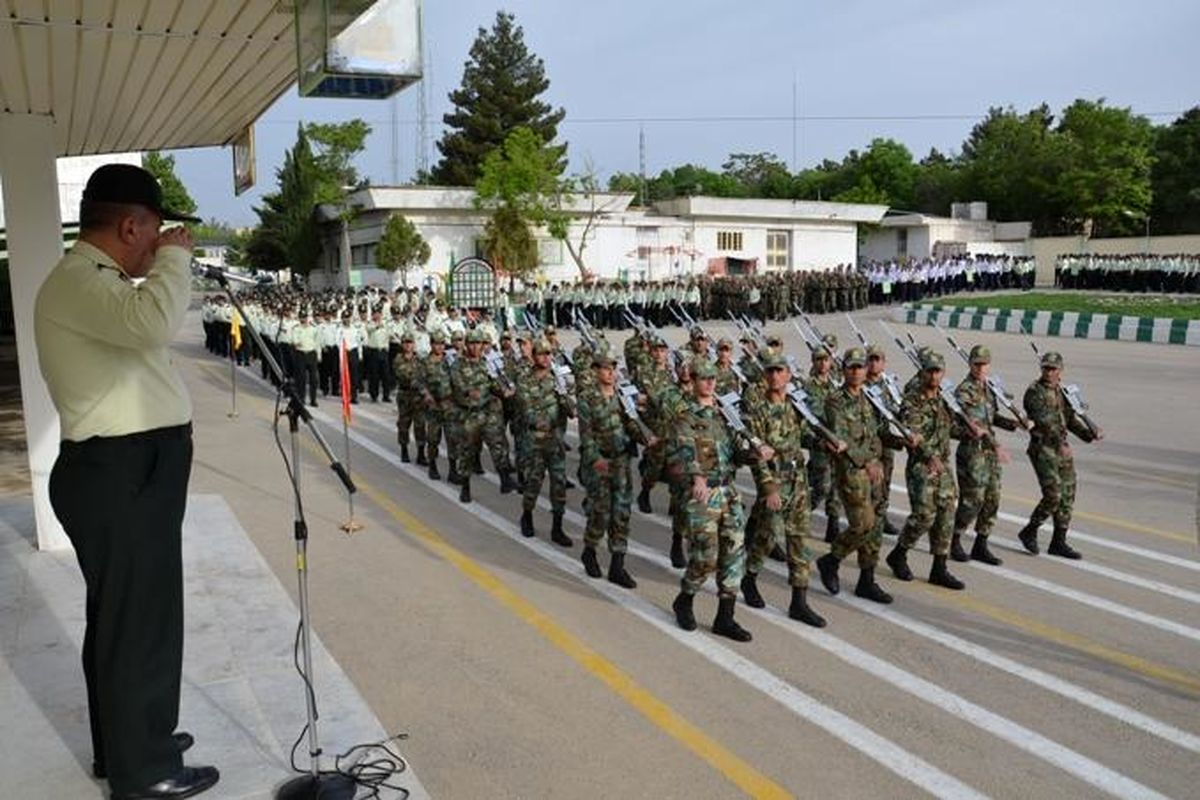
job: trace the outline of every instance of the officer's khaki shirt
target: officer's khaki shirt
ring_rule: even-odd
[[[169,344],[182,324],[191,296],[190,251],[175,245],[160,247],[146,279],[135,286],[110,256],[86,241],[78,241],[53,269],[39,291],[35,306],[35,332],[40,368],[60,418],[62,440],[81,441],[97,436],[111,437],[188,423],[193,415],[190,399],[169,354]]]

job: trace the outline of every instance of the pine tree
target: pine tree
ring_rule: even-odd
[[[545,142],[553,142],[565,113],[538,99],[549,87],[542,60],[529,52],[524,42],[522,28],[516,25],[512,14],[500,10],[490,31],[480,28],[465,65],[461,87],[448,94],[455,109],[442,117],[448,128],[438,146],[443,158],[432,171],[433,183],[455,186],[472,186],[480,176],[482,165],[489,152],[503,143],[507,136],[518,127],[529,127]],[[560,173],[565,166],[566,143],[553,146]]]
[[[162,189],[164,205],[169,209],[187,215],[193,215],[198,207],[175,172],[175,157],[156,151],[150,151],[143,156],[143,167],[157,179]]]
[[[286,153],[283,166],[277,171],[278,191],[264,196],[264,207],[254,209],[260,218],[260,226],[255,230],[247,247],[247,253],[253,267],[277,270],[288,266],[294,273],[306,274],[316,267],[320,252],[320,230],[315,214],[321,188],[321,176],[305,130],[302,124],[298,129],[296,145]],[[287,259],[285,263],[269,263],[278,259]]]

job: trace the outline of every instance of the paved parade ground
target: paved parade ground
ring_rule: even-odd
[[[537,539],[520,538],[518,495],[500,495],[493,471],[474,482],[475,503],[463,506],[454,488],[399,460],[394,407],[365,400],[354,409],[350,463],[360,490],[354,510],[364,529],[350,536],[338,529],[348,512],[340,486],[305,439],[302,480],[310,530],[311,599],[316,633],[388,733],[408,733],[402,747],[431,797],[713,798],[739,795],[817,797],[1195,797],[1200,775],[1200,566],[1197,558],[1200,356],[1192,347],[1045,338],[1040,346],[1065,355],[1064,381],[1079,384],[1107,438],[1099,445],[1074,444],[1079,482],[1071,542],[1085,555],[1079,562],[1025,554],[1015,539],[1038,495],[1020,434],[1001,434],[1014,459],[1006,466],[1000,519],[991,541],[1005,565],[952,564],[968,590],[956,593],[928,586],[926,542],[910,556],[918,580],[902,585],[881,563],[879,581],[897,600],[887,608],[859,601],[849,590],[832,599],[814,578],[810,602],[830,623],[821,631],[788,620],[786,575],[773,561],[759,583],[769,607],[759,613],[739,603],[738,618],[755,640],[737,645],[706,631],[717,603],[711,587],[695,601],[701,630],[687,634],[677,628],[670,607],[679,574],[669,564],[665,489],[654,491],[652,516],[633,512],[629,568],[640,584],[632,592],[586,577],[579,563],[582,490],[569,491],[567,531],[576,543],[569,551],[548,543],[549,506],[536,511]],[[193,313],[175,351],[195,405],[195,455],[190,494],[221,497],[285,589],[295,598],[292,502],[271,430],[273,394],[252,369],[238,369],[237,418],[230,418],[230,366],[205,352],[198,313]],[[994,369],[1018,396],[1039,371],[1024,336],[958,331],[959,342],[991,347]],[[343,445],[338,403],[330,397],[314,410],[336,450]],[[932,329],[899,326],[947,355],[948,376],[958,382],[965,370]],[[907,505],[900,455],[892,486],[893,521],[902,525]],[[829,314],[815,320],[847,347],[854,339],[844,318]],[[858,312],[859,327],[881,342],[885,310]],[[805,364],[808,354],[789,324],[768,324]],[[890,368],[905,379],[913,372],[895,346],[888,346]],[[817,514],[810,549],[823,554],[824,517]],[[752,480],[744,469],[738,478],[747,506],[753,499]],[[841,570],[844,587],[858,572],[850,558]],[[666,336],[679,345],[685,332],[674,328]],[[335,753],[355,742],[326,741]]]

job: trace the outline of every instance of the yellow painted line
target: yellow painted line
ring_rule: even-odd
[[[1153,535],[1172,540],[1193,543],[1195,538],[1186,535],[1136,523],[1097,513],[1078,510],[1073,510],[1073,517],[1095,521],[1134,531]],[[1036,506],[1039,500],[1006,493],[1002,493],[1003,498],[1020,502],[1030,506]]]
[[[1196,488],[1196,483],[1162,475],[1157,473],[1152,473],[1119,466],[1110,464],[1103,464],[1102,469],[1107,471],[1109,470],[1136,477],[1149,482],[1155,482],[1191,490]]]
[[[751,798],[789,798],[793,795],[705,733],[643,687],[616,665],[594,650],[549,617],[477,562],[450,544],[432,528],[400,507],[389,497],[356,474],[354,479],[359,492],[375,502],[428,548],[452,565],[506,608],[607,686],[644,717],[713,767]],[[304,446],[315,452],[316,447],[305,438]],[[265,400],[254,398],[256,405],[265,404]]]
[[[1200,697],[1200,675],[1187,673],[1099,643],[1079,635],[994,605],[963,593],[950,594],[921,583],[910,584],[937,596],[940,601],[946,601],[1053,643],[1084,653],[1161,683],[1166,683]]]

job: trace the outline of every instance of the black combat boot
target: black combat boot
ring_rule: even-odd
[[[752,638],[751,633],[740,626],[734,619],[734,613],[736,601],[736,597],[720,597],[718,611],[714,619],[711,630],[715,634],[740,642],[749,642]]]
[[[809,607],[806,600],[807,589],[803,587],[792,587],[792,595],[788,613],[789,617],[813,627],[822,628],[826,626],[826,620]]]
[[[671,543],[670,556],[672,566],[678,569],[686,568],[687,564],[687,560],[684,553],[683,538],[681,534],[673,534]]]
[[[754,573],[747,572],[742,579],[740,587],[746,604],[753,608],[764,608],[766,604],[759,591],[757,585],[757,575]]]
[[[481,455],[476,455],[471,466],[471,472],[476,475],[484,475],[484,470],[481,461]]]
[[[1028,552],[1034,555],[1038,555],[1040,551],[1037,540],[1040,523],[1036,524],[1031,520],[1019,533],[1018,537],[1022,544]]]
[[[402,463],[410,463],[411,461],[407,443],[400,445],[401,459]]]
[[[957,562],[965,562],[969,561],[969,557],[962,546],[960,533],[954,533],[952,536],[950,552],[950,557]]]
[[[573,546],[573,542],[571,538],[566,535],[563,529],[563,518],[564,512],[560,510],[552,513],[552,519],[551,541],[556,544],[568,548]]]
[[[515,472],[516,480],[516,491],[523,494],[525,486],[525,477],[524,470],[518,468]]]
[[[838,574],[840,560],[831,551],[817,559],[816,563],[822,583],[831,595],[837,595],[840,590],[840,580]]]
[[[650,500],[650,490],[644,486],[638,495],[637,500],[638,509],[643,513],[649,514],[653,511]]]
[[[824,541],[827,543],[832,544],[840,532],[837,518],[832,516],[827,519],[827,523]]]
[[[678,624],[680,628],[686,631],[692,631],[696,630],[697,626],[693,610],[693,605],[694,595],[681,591],[673,602],[672,607]]]
[[[457,461],[451,458],[449,461],[447,481],[452,484],[457,485],[461,485],[462,481],[462,477],[457,470]]]
[[[907,548],[899,544],[897,544],[885,559],[897,579],[907,582],[913,580],[913,574],[907,563]]]
[[[881,604],[889,604],[893,602],[893,597],[879,586],[874,579],[874,568],[861,568],[859,579],[855,589],[856,596]]]
[[[532,509],[524,509],[520,519],[520,528],[522,536],[529,538],[535,537],[535,533],[532,516]]]
[[[418,444],[417,447],[416,464],[419,466],[428,466],[428,461],[426,457],[426,450],[425,445]]]
[[[897,537],[901,534],[898,528],[892,523],[890,519],[885,519],[883,530],[884,535],[893,537]]]
[[[767,556],[775,561],[782,562],[786,562],[787,558],[786,553],[780,545],[781,544],[775,543]]]
[[[1051,541],[1047,548],[1047,554],[1056,556],[1073,560],[1077,560],[1082,558],[1081,554],[1070,546],[1066,540],[1067,530],[1056,526],[1053,532]]]
[[[428,477],[432,480],[440,480],[441,476],[437,461],[436,454],[432,454],[429,459],[428,470]]]
[[[461,481],[461,485],[459,497],[460,502],[464,503],[468,503],[472,502],[470,483],[470,479],[466,476],[462,476]]]
[[[512,469],[505,469],[500,472],[500,494],[508,494],[516,491],[516,485],[512,478]]]
[[[988,547],[986,536],[977,533],[973,545],[970,555],[971,559],[979,561],[989,565],[996,566],[1002,564],[1002,560],[993,554]]]
[[[929,577],[929,583],[935,585],[954,590],[961,590],[965,588],[965,584],[949,572],[947,568],[947,555],[935,555],[933,558],[933,563]]]
[[[602,577],[603,573],[599,565],[595,548],[587,544],[583,550],[581,556],[581,561],[584,565],[586,574],[592,578],[598,578]]]
[[[625,569],[624,564],[625,553],[616,552],[612,553],[607,578],[610,582],[628,589],[636,588],[636,582]]]

